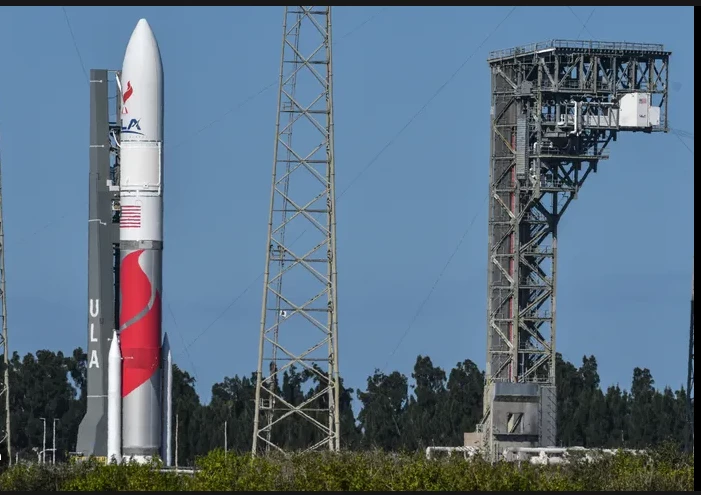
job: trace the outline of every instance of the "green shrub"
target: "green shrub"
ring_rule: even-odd
[[[493,465],[479,458],[467,461],[459,456],[447,459],[427,460],[423,455],[393,454],[378,452],[364,452],[335,454],[327,452],[289,456],[275,455],[254,458],[249,455],[238,455],[217,450],[198,459],[195,475],[186,475],[160,471],[160,462],[149,465],[127,464],[121,466],[100,464],[90,461],[58,466],[21,465],[14,466],[0,473],[0,490],[56,491],[60,490],[83,491],[194,491],[412,491],[416,490],[437,491],[597,491],[608,490],[645,491],[692,491],[694,484],[694,458],[664,446],[649,455],[622,453],[588,462],[574,461],[566,465],[535,466],[528,463],[498,463]]]

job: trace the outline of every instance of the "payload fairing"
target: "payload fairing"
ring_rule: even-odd
[[[112,333],[106,368],[89,369],[88,380],[94,379],[103,383],[107,371],[107,458],[113,460],[132,459],[143,462],[160,455],[167,466],[171,464],[170,446],[172,410],[172,359],[166,335],[162,342],[161,325],[163,222],[163,70],[159,47],[146,19],[140,19],[132,34],[125,53],[121,77],[117,79],[121,100],[121,116],[119,151],[119,249],[121,256],[119,263],[119,330]],[[85,439],[92,434],[92,423],[97,424],[103,406],[94,401],[96,413],[92,413],[90,400],[86,417]],[[99,455],[97,441],[93,441],[94,448],[87,455]],[[94,341],[92,332],[95,325],[90,321],[90,342]],[[90,445],[90,440],[82,440],[84,445]],[[104,331],[97,339],[107,337]]]

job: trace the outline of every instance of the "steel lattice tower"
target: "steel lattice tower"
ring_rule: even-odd
[[[692,261],[692,284],[691,297],[690,320],[689,346],[688,363],[687,388],[687,403],[686,407],[688,431],[686,439],[687,443],[686,447],[687,451],[694,451],[694,361],[694,265]]]
[[[266,265],[263,291],[252,450],[254,455],[272,449],[285,452],[288,438],[299,430],[294,426],[302,422],[313,426],[314,435],[301,441],[307,444],[306,450],[321,449],[338,450],[340,437],[337,308],[335,185],[333,122],[331,7],[285,7],[269,224],[266,246]],[[285,374],[292,367],[314,379],[314,389],[298,400],[286,400],[284,388]]]
[[[599,161],[608,158],[607,145],[620,131],[667,132],[668,64],[670,54],[661,45],[558,40],[490,53],[489,60],[492,80],[488,278],[488,319],[486,376],[483,423],[477,429],[484,434],[484,445],[494,459],[508,446],[552,446],[556,440],[556,392],[555,388],[556,336],[557,227],[561,218],[591,172],[596,172]]]
[[[8,459],[8,464],[12,465],[11,440],[11,424],[9,382],[10,357],[8,343],[7,311],[6,296],[6,273],[5,275],[4,227],[2,185],[2,161],[0,157],[0,317],[2,328],[0,335],[0,350],[3,355],[4,370],[3,373],[3,381],[0,385],[0,398],[4,404],[0,408],[3,410],[5,418],[4,425],[0,427],[0,444],[6,442],[6,451]]]

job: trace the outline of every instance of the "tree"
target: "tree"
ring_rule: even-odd
[[[481,419],[483,412],[483,392],[485,375],[479,369],[475,363],[469,360],[465,360],[456,364],[455,368],[450,373],[447,385],[448,393],[446,411],[446,426],[450,432],[446,440],[448,445],[460,445],[463,441],[464,432],[473,432]]]
[[[342,449],[418,450],[430,445],[463,445],[463,433],[473,431],[481,418],[484,373],[469,359],[458,363],[447,373],[426,356],[417,356],[412,375],[414,383],[410,394],[407,377],[396,371],[386,374],[377,370],[367,380],[366,390],[355,391],[361,407],[356,420],[352,407],[353,391],[339,384]],[[643,448],[670,441],[683,445],[686,425],[686,390],[656,389],[649,369],[635,368],[629,393],[616,385],[601,391],[597,362],[594,356],[584,356],[579,369],[558,355],[556,367],[558,390],[558,444],[567,446]],[[14,352],[10,363],[12,432],[13,449],[23,459],[34,461],[42,445],[43,424],[39,418],[47,417],[47,448],[51,441],[51,420],[60,419],[57,428],[58,460],[75,448],[78,426],[85,412],[86,398],[86,355],[80,347],[69,356],[42,349],[23,358]],[[203,405],[195,389],[195,378],[175,364],[173,371],[173,404],[178,426],[177,450],[179,466],[193,465],[197,456],[224,446],[224,423],[227,427],[227,446],[230,451],[250,452],[254,410],[255,374],[227,377],[212,386],[212,400]],[[284,400],[294,405],[313,399],[323,406],[328,400],[323,373],[318,369],[298,371],[291,366],[282,373],[278,391]],[[321,439],[319,429],[299,415],[273,429],[274,442],[288,451],[300,450]],[[327,415],[317,420],[328,421]]]
[[[413,387],[414,395],[410,397],[406,413],[407,419],[405,426],[404,446],[409,450],[423,449],[431,445],[443,445],[450,440],[450,432],[446,427],[448,423],[448,395],[446,387],[446,373],[439,367],[434,366],[429,357],[419,355],[416,360],[412,377],[416,383]]]
[[[172,402],[174,415],[172,433],[174,437],[172,441],[174,461],[175,461],[175,442],[178,441],[177,456],[178,465],[193,465],[197,453],[196,446],[201,437],[199,433],[205,424],[202,420],[203,409],[200,403],[200,399],[195,390],[195,378],[191,376],[174,364],[173,369]],[[176,420],[178,437],[175,440]]]
[[[402,444],[402,437],[403,415],[406,409],[408,401],[408,389],[407,378],[398,372],[393,372],[388,376],[376,369],[374,375],[367,380],[367,389],[364,393],[358,389],[357,394],[362,404],[362,408],[358,416],[361,431],[363,435],[361,443],[362,448],[377,448],[385,450],[399,450]]]
[[[655,394],[654,381],[648,368],[643,369],[636,367],[633,373],[633,377],[631,389],[630,438],[631,446],[635,448],[645,448],[654,444],[656,440],[656,421],[661,418],[656,417],[655,411],[653,405],[653,401]]]

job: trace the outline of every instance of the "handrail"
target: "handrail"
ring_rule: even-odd
[[[532,43],[511,48],[493,51],[489,53],[488,60],[500,59],[537,52],[545,50],[561,48],[593,51],[642,52],[664,52],[664,44],[659,44],[628,42],[616,42],[576,40],[568,40],[554,39],[554,40]]]

